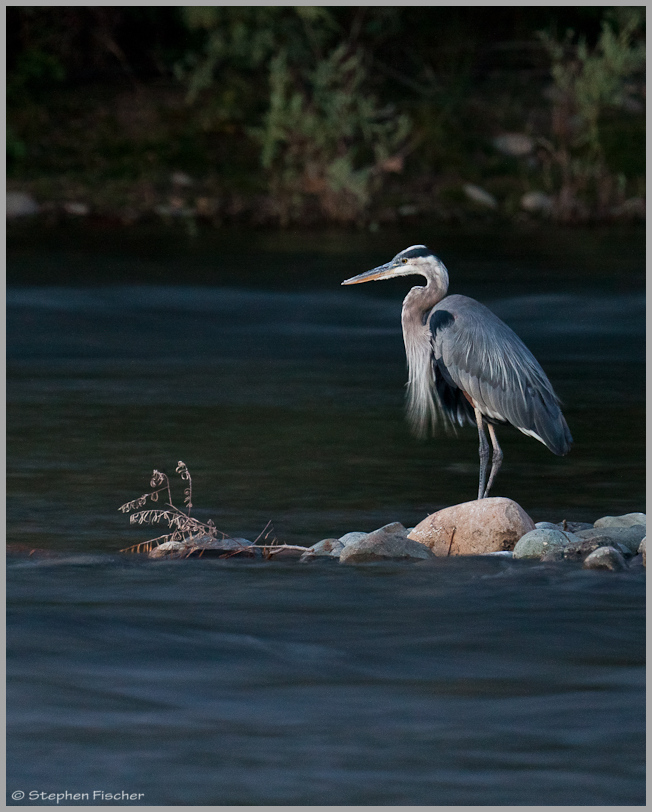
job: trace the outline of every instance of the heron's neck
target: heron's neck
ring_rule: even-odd
[[[407,400],[407,410],[408,418],[414,432],[419,436],[426,436],[430,427],[435,425],[437,417],[437,408],[433,396],[431,383],[432,377],[431,335],[428,323],[428,316],[431,310],[447,294],[448,278],[444,268],[443,272],[434,277],[428,276],[426,285],[412,288],[404,300],[402,311],[402,327],[408,367]]]
[[[429,313],[434,306],[445,297],[448,287],[448,275],[435,278],[427,277],[427,284],[423,286],[416,286],[411,289],[404,300],[402,311],[402,319],[403,325],[425,324]]]

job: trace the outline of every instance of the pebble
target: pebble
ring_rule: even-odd
[[[646,514],[642,513],[630,513],[619,516],[606,516],[599,519],[594,523],[594,527],[599,528],[618,527],[622,527],[626,528],[639,525],[646,526]]]
[[[627,569],[627,565],[623,557],[618,550],[610,546],[603,546],[590,553],[584,561],[583,567],[586,569],[596,569],[614,571],[621,571]]]
[[[521,537],[515,546],[513,551],[515,559],[541,559],[541,557],[554,549],[562,550],[568,546],[570,542],[574,540],[571,534],[565,533],[557,528],[553,529],[535,529],[527,533]]]

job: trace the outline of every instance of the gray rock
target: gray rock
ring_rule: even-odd
[[[170,541],[161,544],[153,548],[149,553],[149,557],[156,558],[168,556],[175,556],[180,554],[187,549],[185,543],[181,542],[174,542]]]
[[[187,174],[181,171],[175,171],[171,173],[170,179],[173,185],[179,186],[186,187],[192,186],[193,182],[192,178]]]
[[[86,204],[82,202],[76,202],[70,201],[63,204],[64,211],[65,211],[69,214],[76,216],[87,216],[90,212],[90,207]]]
[[[642,556],[642,560],[643,566],[646,566],[646,537],[644,537],[639,547],[638,551]]]
[[[547,521],[543,521],[541,522],[535,523],[535,529],[548,529],[555,530],[560,529],[558,525]]]
[[[541,562],[546,563],[555,562],[564,560],[564,547],[554,547],[543,554],[541,558]]]
[[[170,557],[172,558],[190,556],[227,554],[254,547],[254,543],[244,538],[229,538],[217,539],[208,535],[199,535],[182,542],[170,541],[153,548],[148,556],[153,558]]]
[[[628,561],[628,565],[630,569],[634,569],[638,568],[643,569],[645,565],[644,566],[643,556],[642,554],[638,554],[632,558]]]
[[[346,546],[365,537],[369,534],[359,531],[352,531],[340,537],[339,541],[345,546]]]
[[[642,513],[630,513],[619,516],[606,516],[599,519],[594,523],[594,527],[598,528],[621,527],[625,527],[626,528],[639,525],[646,526],[646,514]]]
[[[562,521],[555,526],[563,531],[573,533],[575,534],[582,530],[590,529],[594,526],[588,522],[566,521],[564,527],[564,522]]]
[[[338,557],[344,548],[344,546],[340,540],[332,538],[328,538],[320,541],[308,548],[301,556],[299,560],[302,562],[308,561],[316,557]]]
[[[523,133],[505,133],[494,138],[492,142],[495,149],[505,155],[513,157],[523,157],[528,155],[533,152],[535,144],[533,139],[529,136]]]
[[[539,559],[545,554],[554,549],[559,549],[563,550],[573,540],[572,535],[555,528],[556,529],[536,529],[529,532],[522,536],[514,547],[513,556],[516,559]]]
[[[480,187],[468,183],[463,186],[463,191],[470,200],[481,206],[493,209],[497,209],[497,200],[493,195]]]
[[[646,536],[646,530],[644,526],[640,525],[633,525],[629,527],[602,527],[583,530],[575,534],[584,540],[595,540],[601,542],[595,546],[603,546],[614,545],[617,543],[621,544],[628,548],[633,555],[637,552],[641,541]]]
[[[427,546],[416,541],[407,538],[407,532],[402,524],[395,522],[378,529],[357,540],[346,545],[340,555],[340,563],[353,564],[378,561],[416,559],[420,560],[436,558]]]
[[[548,214],[552,211],[553,205],[553,199],[548,195],[539,191],[531,191],[524,194],[521,199],[520,204],[522,209],[533,214],[539,213],[542,214]]]
[[[602,546],[597,549],[588,555],[584,562],[583,567],[586,569],[594,569],[614,571],[622,571],[628,567],[623,557],[618,550],[610,546]]]
[[[39,207],[36,201],[27,193],[19,191],[8,191],[6,194],[6,218],[12,218],[33,215],[39,212]]]

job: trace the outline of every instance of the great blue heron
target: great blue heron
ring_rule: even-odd
[[[422,275],[427,281],[427,285],[413,287],[403,301],[401,320],[409,372],[407,387],[407,414],[414,433],[422,437],[441,423],[449,427],[455,424],[476,423],[478,428],[480,467],[478,500],[487,496],[504,457],[497,440],[495,425],[509,424],[546,445],[555,455],[568,454],[573,439],[559,407],[559,400],[541,366],[517,335],[489,309],[472,298],[461,295],[447,295],[449,277],[445,265],[424,245],[414,245],[398,253],[390,262],[344,281],[344,285],[411,275]],[[487,473],[490,451],[484,427],[488,427],[493,449],[491,470],[487,483]]]

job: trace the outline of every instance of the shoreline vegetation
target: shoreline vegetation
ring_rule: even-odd
[[[142,222],[184,223],[188,230],[232,224],[272,227],[336,225],[374,230],[384,224],[435,218],[450,223],[481,221],[544,221],[570,225],[644,220],[645,212],[645,15],[643,7],[468,9],[282,7],[79,8],[69,7],[15,7],[8,9],[7,215],[11,219],[34,217],[51,226],[70,220],[128,226]]]

